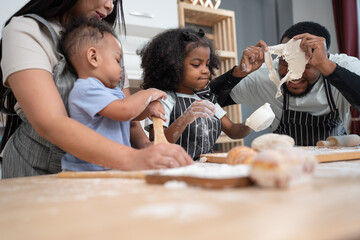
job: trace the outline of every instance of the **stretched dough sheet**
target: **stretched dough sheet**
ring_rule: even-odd
[[[301,39],[297,40],[292,39],[285,44],[281,44],[268,47],[268,51],[265,52],[265,63],[269,70],[269,77],[277,87],[277,92],[275,97],[277,98],[282,95],[281,88],[282,84],[292,80],[300,79],[303,73],[308,62],[306,58],[305,53],[300,47]],[[278,55],[278,57],[282,56],[288,64],[288,71],[286,75],[280,81],[278,75],[275,70],[273,65],[273,61],[271,55]]]

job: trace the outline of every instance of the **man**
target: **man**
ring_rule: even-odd
[[[291,38],[302,39],[300,46],[304,51],[308,60],[305,70],[301,78],[292,80],[282,86],[282,96],[275,98],[277,88],[268,76],[269,71],[265,65],[263,49],[267,52],[267,44],[260,40],[256,46],[252,46],[245,49],[239,65],[210,83],[210,88],[219,97],[218,101],[223,106],[238,103],[245,104],[255,109],[261,106],[266,102],[270,103],[276,117],[271,126],[275,133],[285,134],[294,138],[296,145],[305,146],[316,145],[317,140],[324,140],[330,136],[347,134],[344,125],[349,115],[349,108],[352,104],[358,111],[360,107],[360,63],[359,59],[342,54],[328,54],[330,43],[330,35],[326,28],[314,22],[300,22],[290,27],[281,38],[281,43],[287,43]],[[284,77],[289,69],[286,62],[281,58],[274,61],[274,66],[280,78]]]

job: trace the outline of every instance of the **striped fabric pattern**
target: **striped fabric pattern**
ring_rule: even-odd
[[[186,127],[179,139],[178,138],[177,144],[181,145],[194,160],[198,160],[201,154],[212,153],[216,141],[220,135],[222,127],[221,120],[214,116],[207,118],[200,117]],[[196,99],[177,96],[175,105],[173,110],[170,115],[170,120],[169,124],[171,124],[187,110]],[[212,99],[216,102],[215,98]]]
[[[330,109],[330,113],[325,115],[319,116],[315,116],[307,112],[295,111],[289,109],[289,95],[284,91],[284,98],[282,116],[280,123],[278,127],[274,132],[280,134],[285,134],[293,137],[295,141],[295,145],[302,146],[315,146],[318,140],[325,140],[327,137],[332,136],[345,135],[346,133],[343,123],[340,118],[338,110],[336,108],[328,81],[325,78],[324,82],[327,99]]]

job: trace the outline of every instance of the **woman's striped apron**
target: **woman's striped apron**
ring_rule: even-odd
[[[30,176],[57,173],[61,171],[61,159],[65,152],[53,144],[41,137],[32,126],[27,119],[24,113],[21,110],[18,114],[22,121],[21,123],[7,143],[3,151],[2,172],[2,178]],[[60,53],[57,34],[48,21],[38,15],[32,14],[27,14],[23,16],[32,18],[38,21],[40,28],[47,32],[52,39],[55,46],[56,53],[59,60],[53,70],[53,77],[58,90],[67,109],[68,107],[68,96],[77,77],[69,71],[66,62],[65,57]]]

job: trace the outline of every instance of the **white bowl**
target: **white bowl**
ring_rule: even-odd
[[[271,108],[269,103],[265,103],[265,104],[252,113],[250,117],[246,119],[245,124],[255,131],[257,132],[265,129],[271,125],[275,117],[275,115]]]

